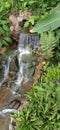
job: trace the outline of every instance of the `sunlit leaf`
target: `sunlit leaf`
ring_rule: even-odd
[[[59,27],[60,27],[60,11],[55,11],[57,12],[52,12],[52,13],[48,15],[43,19],[39,22],[37,23],[33,29],[33,32],[36,32],[41,33],[46,31],[51,30],[51,31]]]

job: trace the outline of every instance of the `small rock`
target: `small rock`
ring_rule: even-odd
[[[18,24],[15,26],[15,30],[17,34],[18,33],[19,34],[21,30],[21,28]]]
[[[43,65],[44,64],[40,63],[36,66],[36,70],[35,77],[38,81],[39,80],[43,72],[42,69],[43,71]]]
[[[15,94],[12,94],[11,90],[5,87],[3,88],[4,87],[0,88],[0,110],[5,109],[6,109],[10,108],[8,109],[12,108],[12,109],[16,108],[16,109],[20,106],[21,102],[20,100],[20,96]]]
[[[12,77],[17,73],[14,71],[10,71],[9,74],[10,77]]]
[[[10,119],[9,115],[5,117],[0,121],[0,130],[9,130],[9,127]]]
[[[14,26],[10,26],[10,31],[13,32],[14,30]]]
[[[30,33],[34,33],[33,30],[33,25],[30,25],[28,29]]]
[[[23,84],[23,86],[25,90],[26,91],[30,91],[31,89],[31,85],[32,87],[33,83],[27,82]]]
[[[24,20],[28,20],[31,16],[31,13],[27,11],[24,11],[22,14],[17,17],[18,22],[20,22]]]
[[[18,42],[19,40],[19,35],[20,34],[16,33],[16,31],[12,31],[14,32],[11,32],[11,37],[14,41]]]
[[[13,26],[15,27],[18,23],[17,19],[14,15],[10,15],[9,18],[11,21]]]
[[[28,101],[26,97],[24,97],[21,102],[21,104],[19,108],[19,110],[22,110],[28,103]]]
[[[5,46],[1,49],[0,53],[3,54],[7,51],[7,48]]]
[[[24,11],[23,14],[23,18],[27,20],[31,17],[31,13],[27,11]]]

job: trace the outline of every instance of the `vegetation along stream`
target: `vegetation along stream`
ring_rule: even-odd
[[[60,130],[60,0],[29,0],[31,1],[25,0],[0,0],[0,130]]]

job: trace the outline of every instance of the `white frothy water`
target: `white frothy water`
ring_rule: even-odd
[[[4,77],[2,81],[0,82],[0,86],[2,86],[2,85],[8,77],[9,72],[9,68],[11,60],[12,60],[10,56],[8,59],[8,61],[7,65],[3,65],[4,69],[4,76],[3,74]]]
[[[32,52],[24,48],[19,48],[18,63],[19,61],[19,70],[17,75],[17,79],[15,83],[16,85],[21,86],[22,83],[24,79],[24,65],[22,60],[24,56],[28,57],[27,56],[32,54]]]
[[[26,48],[27,46],[30,47],[32,46],[34,49],[38,49],[37,48],[39,44],[39,35],[34,34],[36,35],[25,34],[21,33],[23,34],[20,34],[19,43],[18,47],[14,54],[10,54],[12,55],[8,57],[8,60],[6,65],[2,65],[4,66],[4,72],[3,77],[4,77],[2,81],[1,80],[0,85],[1,87],[6,80],[6,78],[7,80],[9,76],[9,72],[10,64],[15,56],[17,57],[18,63],[17,61],[18,65],[17,68],[18,66],[18,72],[16,74],[16,78],[8,83],[8,84],[10,88],[11,82],[13,84],[12,87],[13,89],[11,90],[16,90],[20,87],[21,87],[23,83],[28,82],[31,78],[32,80],[32,74],[34,70],[34,68],[32,72],[31,74],[31,72],[32,68],[31,70],[32,59],[31,61],[32,55],[32,49],[30,48],[31,49]]]
[[[6,114],[16,111],[15,109],[5,109],[1,111],[0,112],[0,116],[3,116],[3,118]]]

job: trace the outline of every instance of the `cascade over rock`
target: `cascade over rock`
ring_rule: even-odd
[[[29,34],[21,33],[19,39],[19,41],[17,49],[11,51],[11,50],[5,54],[0,62],[0,120],[2,123],[3,126],[4,124],[5,117],[6,119],[7,120],[9,113],[14,112],[12,111],[16,109],[21,105],[21,101],[23,96],[26,92],[26,91],[30,90],[31,85],[33,84],[35,72],[36,64],[36,57],[33,52],[37,50],[39,50],[40,43],[39,42],[39,35],[35,34]],[[1,125],[1,124],[0,122],[1,129],[5,130]],[[7,128],[6,130],[8,130]],[[6,126],[6,123],[5,124]]]

